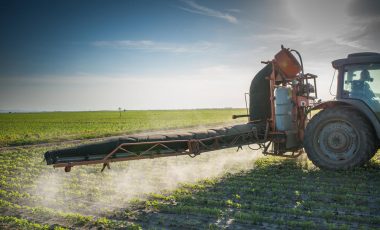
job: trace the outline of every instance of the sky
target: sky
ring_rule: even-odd
[[[367,51],[379,52],[380,29],[380,0],[244,0],[204,0],[164,0],[156,1],[138,0],[134,1],[100,0],[55,0],[38,1],[0,0],[0,111],[72,111],[132,109],[179,109],[245,107],[244,93],[248,91],[252,77],[264,66],[259,62],[273,59],[282,45],[299,51],[303,58],[305,71],[318,75],[318,89],[320,98],[327,100],[332,98],[329,88],[334,74],[331,61],[345,57],[350,53]],[[333,85],[332,93],[336,92]]]

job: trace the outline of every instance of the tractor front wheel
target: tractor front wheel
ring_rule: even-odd
[[[357,112],[349,108],[329,108],[322,111],[317,114],[311,119],[306,128],[304,142],[304,147],[310,160],[317,166],[324,169],[335,170],[350,169],[357,166],[361,166],[369,160],[373,156],[376,151],[374,132],[372,128],[364,118]]]

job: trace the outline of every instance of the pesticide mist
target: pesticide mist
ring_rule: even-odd
[[[250,169],[254,167],[254,161],[260,156],[260,151],[254,151],[247,148],[238,152],[234,148],[214,152],[204,153],[194,158],[187,156],[183,156],[142,160],[111,164],[111,170],[105,170],[102,174],[100,171],[101,165],[93,166],[74,167],[70,173],[66,173],[61,169],[54,169],[46,170],[36,178],[36,184],[35,188],[31,193],[44,199],[33,201],[35,206],[41,206],[49,208],[61,210],[67,212],[74,212],[84,214],[97,214],[118,209],[127,206],[129,201],[136,199],[145,199],[149,193],[158,193],[177,188],[182,183],[196,182],[198,180],[221,176],[227,172],[234,173]]]

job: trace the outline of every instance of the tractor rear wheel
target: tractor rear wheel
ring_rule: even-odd
[[[358,112],[348,108],[329,108],[322,111],[317,114],[311,119],[306,128],[304,142],[304,147],[310,160],[317,166],[324,169],[335,170],[350,169],[357,166],[361,166],[369,160],[377,151],[373,128],[368,123],[366,119],[361,116]]]

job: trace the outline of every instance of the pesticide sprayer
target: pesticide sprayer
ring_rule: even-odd
[[[82,145],[75,147],[45,152],[46,163],[55,167],[64,167],[67,172],[75,165],[103,164],[103,171],[111,162],[184,155],[194,157],[204,152],[246,145],[258,144],[265,154],[295,157],[301,152],[307,113],[317,96],[315,80],[316,76],[311,74],[304,74],[301,57],[297,51],[283,48],[276,54],[273,60],[264,62],[265,66],[253,79],[250,88],[249,114],[232,116],[234,119],[248,116],[248,123],[223,128],[211,129],[201,132],[196,132],[171,135],[157,135],[141,137],[137,136],[128,136],[108,139],[100,142]],[[293,56],[292,52],[298,55],[299,61]]]

